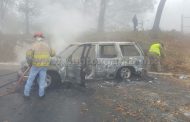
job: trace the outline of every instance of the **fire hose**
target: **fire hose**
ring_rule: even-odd
[[[24,71],[26,72],[23,72],[19,79],[16,83],[18,84],[16,85],[15,86],[15,87],[8,92],[4,93],[0,93],[0,97],[9,95],[13,93],[15,93],[19,86],[20,87],[22,85],[25,74],[29,71],[31,67],[29,67]],[[14,81],[12,81],[0,87],[4,87],[4,86],[9,84],[13,82]]]

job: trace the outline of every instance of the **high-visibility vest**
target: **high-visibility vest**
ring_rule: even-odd
[[[45,42],[41,41],[39,42],[37,42],[33,44],[31,49],[26,52],[26,57],[29,63],[30,62],[33,66],[40,67],[46,67],[50,65],[50,63],[51,57],[55,56],[55,51],[50,48],[49,47]]]
[[[158,55],[159,56],[161,56],[161,44],[157,43],[156,44],[152,44],[150,47],[149,51],[150,53],[154,53]]]

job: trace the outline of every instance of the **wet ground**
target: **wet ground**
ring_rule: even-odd
[[[0,122],[186,122],[190,121],[190,88],[188,84],[188,80],[184,81],[181,81],[169,78],[159,78],[152,81],[136,81],[115,83],[114,81],[106,81],[102,80],[98,81],[91,81],[87,83],[87,88],[83,88],[76,85],[73,85],[69,87],[65,84],[56,88],[47,89],[46,97],[43,99],[39,99],[38,94],[38,88],[36,87],[33,88],[30,101],[23,98],[22,89],[17,91],[12,94],[0,97]],[[8,80],[12,80],[16,79],[16,74],[11,74],[11,75],[0,77],[0,86],[6,84]],[[11,90],[15,86],[15,82],[11,82],[11,83],[0,89],[0,93],[4,93]],[[16,71],[16,68],[0,68],[0,76],[8,73]]]

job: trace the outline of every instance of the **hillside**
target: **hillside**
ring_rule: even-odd
[[[131,32],[127,32],[123,31],[121,32],[109,32],[102,34],[87,33],[75,40],[78,41],[83,41],[81,42],[88,41],[135,41],[139,43],[143,48],[143,49],[146,53],[150,45],[155,39],[159,40],[163,42],[165,46],[166,57],[162,61],[162,62],[165,72],[166,72],[186,73],[190,72],[190,54],[189,56],[190,51],[189,47],[190,43],[190,37],[187,35],[182,34],[177,32],[163,32],[157,33],[156,37],[154,33],[148,31],[144,32],[135,32],[137,33]],[[26,44],[30,43],[31,39],[25,36],[19,35],[0,35],[0,56],[1,54],[0,62],[13,62],[18,61],[18,59],[21,55],[26,54],[23,52],[18,52],[18,47],[22,49]]]

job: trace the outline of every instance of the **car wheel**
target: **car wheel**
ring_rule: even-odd
[[[122,80],[127,80],[131,78],[132,74],[132,73],[131,69],[127,67],[124,67],[120,69],[119,74],[119,78]]]
[[[52,83],[52,78],[48,73],[46,76],[46,88],[50,87],[50,86]]]
[[[46,77],[46,81],[47,85],[46,83],[47,87],[45,88],[55,88],[56,86],[56,88],[60,86],[61,84],[61,79],[57,72],[52,71],[48,71]]]

